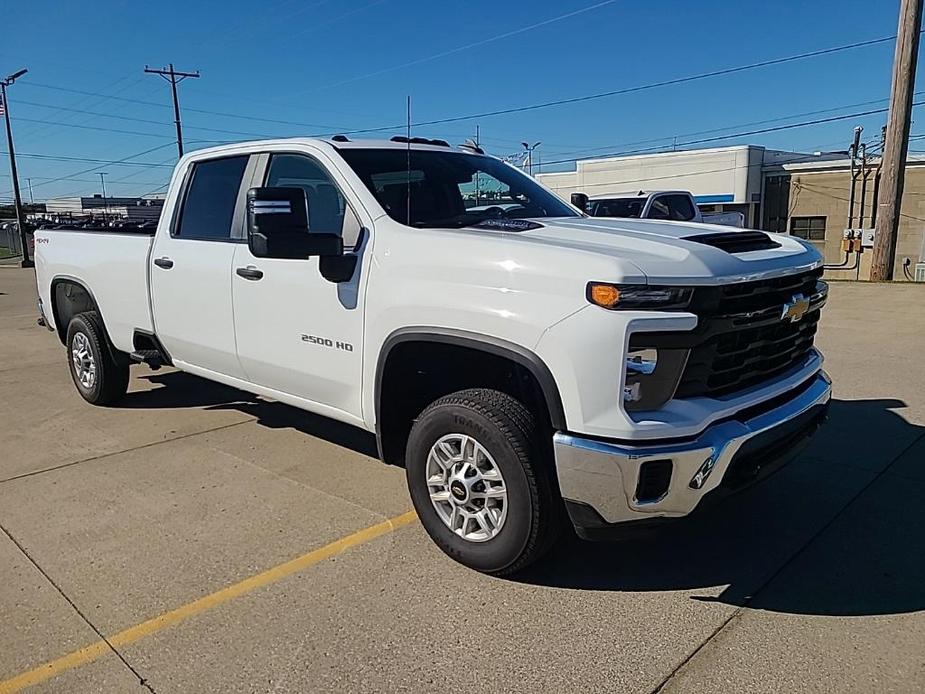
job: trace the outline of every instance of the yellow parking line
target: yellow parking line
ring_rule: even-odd
[[[326,559],[391,532],[414,521],[417,517],[413,510],[366,528],[203,597],[110,636],[107,640],[116,648],[132,643],[235,598],[278,581]],[[101,640],[6,680],[0,682],[0,694],[9,694],[37,684],[68,670],[90,663],[111,652],[109,645]]]

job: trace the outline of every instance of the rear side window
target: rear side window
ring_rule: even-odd
[[[175,233],[179,238],[213,240],[230,240],[231,236],[234,212],[243,176],[248,160],[248,155],[198,162],[194,164],[183,204],[177,229]]]
[[[690,198],[684,195],[676,195],[672,194],[659,196],[653,200],[648,217],[655,219],[665,219],[677,221],[689,221],[695,218],[695,211],[691,202]]]

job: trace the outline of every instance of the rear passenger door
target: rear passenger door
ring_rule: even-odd
[[[152,249],[150,270],[154,322],[157,336],[178,365],[189,365],[235,378],[244,378],[236,353],[232,304],[232,264],[236,246],[242,237],[246,191],[253,169],[250,155],[243,154],[193,162],[187,171],[181,195],[168,231],[160,229]]]

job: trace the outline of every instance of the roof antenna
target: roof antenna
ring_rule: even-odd
[[[406,113],[407,117],[406,122],[407,157],[406,168],[406,179],[407,183],[406,198],[406,225],[410,227],[411,191],[411,96],[408,94],[407,99]]]

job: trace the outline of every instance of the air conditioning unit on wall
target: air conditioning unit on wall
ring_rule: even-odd
[[[914,282],[925,282],[925,263],[921,262],[915,265],[914,272]]]

